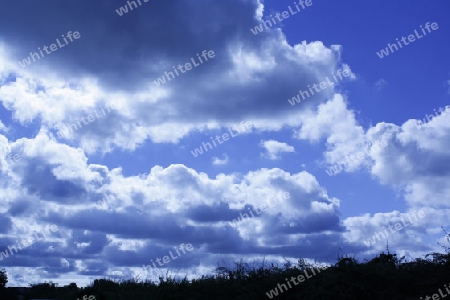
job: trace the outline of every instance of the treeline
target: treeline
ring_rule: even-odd
[[[346,256],[339,258],[336,263],[324,270],[317,271],[318,266],[309,264],[302,258],[294,265],[287,261],[283,266],[271,264],[250,267],[247,263],[240,262],[235,264],[234,268],[218,267],[214,276],[204,276],[198,279],[190,280],[184,279],[176,280],[168,276],[159,279],[158,283],[133,279],[118,281],[107,279],[96,279],[93,284],[85,288],[78,288],[75,283],[59,288],[53,283],[36,284],[24,289],[12,288],[2,289],[0,299],[17,299],[17,295],[21,294],[24,300],[38,298],[65,300],[82,299],[84,295],[92,295],[98,300],[198,299],[275,299],[279,300],[284,299],[386,299],[393,300],[424,299],[428,296],[444,292],[444,285],[450,286],[450,254],[431,253],[424,257],[408,262],[387,251],[365,262],[359,262],[354,258]],[[277,295],[270,291],[306,273],[312,274],[315,270],[315,275],[297,284],[290,284],[291,289],[279,291]]]

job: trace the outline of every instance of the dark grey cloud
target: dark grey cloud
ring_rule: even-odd
[[[30,211],[30,205],[32,204],[31,201],[21,200],[19,199],[10,205],[8,212],[13,216],[16,216],[21,215],[25,213]],[[2,222],[1,220],[0,224],[4,224],[3,220]]]
[[[252,18],[255,8],[256,1],[241,1],[221,2],[204,0],[195,2],[188,0],[150,1],[119,18],[115,10],[128,2],[121,0],[89,2],[85,1],[62,3],[52,0],[39,3],[28,1],[9,3],[8,8],[0,13],[0,36],[10,44],[18,47],[16,60],[26,57],[30,51],[36,52],[38,47],[48,46],[58,38],[63,41],[61,35],[71,31],[80,31],[81,38],[46,56],[32,66],[42,63],[51,65],[65,75],[86,74],[93,74],[99,77],[111,88],[116,87],[125,88],[136,87],[155,78],[160,76],[159,64],[167,61],[170,69],[172,64],[189,61],[190,57],[203,50],[217,50],[223,59],[210,64],[202,65],[203,72],[209,73],[209,68],[220,68],[220,64],[226,64],[226,46],[230,39],[241,39],[249,34],[248,29],[254,22]],[[237,18],[241,22],[234,22],[232,18]]]
[[[22,183],[23,188],[27,189],[28,193],[37,195],[46,201],[53,201],[71,203],[75,203],[85,196],[85,190],[80,184],[73,180],[71,181],[57,179],[53,172],[55,166],[50,165],[43,159],[37,157],[33,158],[29,158],[24,168]]]
[[[10,217],[6,214],[2,214],[4,213],[0,214],[0,233],[8,233],[8,232],[12,227],[12,222]]]
[[[220,202],[216,205],[209,206],[207,205],[203,205],[192,207],[186,215],[190,219],[194,221],[201,222],[231,221],[237,218],[242,213],[247,213],[248,215],[248,210],[252,210],[255,208],[251,205],[245,205],[244,209],[238,210],[230,209],[228,203]],[[254,216],[258,218],[258,215]]]

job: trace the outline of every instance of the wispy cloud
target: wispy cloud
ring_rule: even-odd
[[[388,84],[386,80],[383,78],[381,78],[375,82],[374,85],[374,90],[378,92],[379,91],[383,90]]]
[[[224,154],[224,158],[223,159],[217,158],[219,157],[214,157],[212,158],[213,162],[213,165],[224,165],[228,164],[229,160],[229,159],[228,155]]]

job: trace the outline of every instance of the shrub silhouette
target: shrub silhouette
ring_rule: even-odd
[[[304,259],[300,258],[295,265],[288,260],[281,266],[263,261],[259,266],[246,263],[242,260],[235,262],[233,267],[219,266],[215,269],[215,275],[204,276],[189,281],[186,277],[177,280],[168,273],[159,277],[159,282],[134,278],[126,280],[97,279],[89,286],[85,288],[77,288],[75,283],[62,287],[57,287],[53,282],[33,285],[26,289],[25,299],[37,297],[60,299],[81,299],[83,295],[94,295],[97,300],[154,299],[268,299],[267,293],[279,284],[286,283],[286,279],[300,275],[306,271],[311,275],[311,269],[318,265],[309,263]],[[421,258],[408,262],[387,250],[365,262],[359,262],[356,258],[345,256],[338,257],[335,263],[308,279],[279,294],[275,299],[379,299],[402,300],[415,299],[437,293],[438,289],[450,282],[450,255],[446,247],[447,253],[431,253]],[[1,296],[1,299],[15,299]]]

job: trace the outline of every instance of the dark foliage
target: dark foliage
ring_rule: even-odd
[[[160,277],[158,283],[136,279],[117,281],[106,279],[96,279],[92,285],[85,288],[77,288],[75,283],[62,287],[57,287],[53,282],[33,285],[25,289],[23,299],[38,298],[49,298],[65,300],[82,299],[83,295],[94,295],[96,300],[161,299],[269,299],[266,293],[289,280],[305,272],[312,273],[311,269],[316,266],[309,264],[303,259],[299,259],[297,264],[293,265],[288,261],[282,266],[271,264],[267,266],[263,263],[257,267],[240,261],[231,269],[221,266],[216,269],[216,276],[204,276],[190,281],[185,278],[176,280],[170,276]],[[397,258],[397,254],[391,254],[388,249],[387,253],[382,253],[367,262],[358,262],[355,258],[347,257],[340,257],[335,264],[324,270],[315,270],[316,275],[288,289],[273,298],[278,299],[381,299],[399,300],[418,299],[422,296],[436,294],[437,290],[450,282],[450,254],[431,253],[423,259],[419,258],[409,262],[404,262],[404,258]],[[5,294],[1,299],[15,299]]]
[[[305,259],[300,258],[295,266],[288,259],[282,267],[272,264],[266,266],[265,261],[259,266],[250,266],[242,261],[236,262],[233,269],[222,266],[217,267],[214,276],[204,276],[191,280],[185,278],[176,280],[169,275],[159,277],[158,283],[136,278],[119,281],[107,279],[96,279],[93,284],[85,288],[78,288],[75,282],[61,288],[52,282],[33,285],[27,288],[3,288],[7,281],[6,271],[0,269],[0,300],[16,299],[49,298],[61,300],[82,299],[84,295],[94,295],[96,300],[185,299],[234,299],[238,300],[265,299],[327,299],[340,300],[355,299],[376,300],[380,299],[401,300],[418,299],[427,295],[437,294],[439,289],[444,290],[444,284],[450,285],[450,247],[440,245],[445,249],[445,254],[435,252],[406,263],[404,257],[398,258],[387,249],[387,253],[382,253],[368,261],[359,262],[353,257],[344,256],[338,257],[337,262],[323,270],[318,266],[307,263]],[[282,292],[278,291],[278,295],[271,294],[270,291],[298,276],[307,274],[311,275],[305,280],[291,284]],[[450,243],[450,235],[444,230],[448,242]]]
[[[1,269],[0,272],[0,289],[4,289],[6,284],[8,281],[6,271],[3,269]]]

